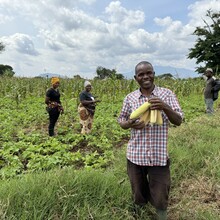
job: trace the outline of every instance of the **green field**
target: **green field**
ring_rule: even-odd
[[[0,121],[0,175],[1,179],[0,196],[1,207],[0,214],[0,219],[65,219],[134,219],[131,212],[130,187],[126,174],[125,155],[126,145],[130,131],[122,130],[118,124],[117,120],[125,95],[137,88],[137,84],[132,80],[101,80],[92,81],[93,88],[92,93],[102,100],[97,106],[92,133],[85,138],[81,135],[77,109],[79,102],[78,97],[83,87],[84,80],[68,79],[62,79],[60,89],[62,102],[66,113],[60,116],[56,129],[57,136],[53,138],[48,137],[47,133],[48,119],[44,104],[45,92],[50,85],[50,80],[38,78],[1,78],[0,84],[0,104],[1,108]],[[179,127],[171,127],[170,132],[169,148],[172,162],[171,166],[173,179],[169,211],[169,219],[175,220],[180,219],[204,219],[216,220],[220,214],[220,202],[219,143],[219,123],[220,114],[218,110],[219,100],[215,102],[216,115],[212,117],[206,116],[202,91],[204,86],[204,80],[199,79],[168,80],[156,79],[156,84],[169,88],[176,93],[185,115],[184,123]],[[141,210],[141,216],[153,215],[153,211],[150,207],[145,210]]]

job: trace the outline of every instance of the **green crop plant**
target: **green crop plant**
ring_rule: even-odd
[[[92,133],[84,137],[80,133],[79,117],[77,108],[79,103],[79,94],[83,89],[84,79],[73,78],[67,79],[61,79],[60,91],[61,93],[61,100],[65,109],[65,113],[59,118],[56,128],[57,136],[52,139],[48,137],[47,132],[48,122],[48,114],[45,109],[44,99],[46,90],[50,87],[50,79],[40,78],[12,78],[2,77],[0,83],[0,105],[1,109],[0,120],[0,149],[2,156],[0,163],[1,170],[0,177],[5,178],[15,176],[19,174],[42,170],[48,170],[56,167],[72,166],[75,168],[91,168],[93,169],[108,166],[114,157],[113,151],[118,146],[120,147],[128,141],[129,131],[121,129],[117,122],[117,119],[121,110],[123,100],[128,93],[139,88],[134,79],[124,80],[115,80],[111,79],[101,80],[90,80],[92,84],[92,93],[102,101],[97,104],[94,119]],[[166,79],[156,78],[155,83],[160,86],[167,87],[175,92],[183,109],[185,116],[184,121],[187,123],[204,113],[203,88],[205,83],[200,79]],[[218,99],[215,103],[215,107],[219,104]]]

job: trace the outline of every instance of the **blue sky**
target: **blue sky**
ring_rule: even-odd
[[[140,0],[135,1],[131,0],[112,1],[106,0],[35,0],[31,1],[27,0],[0,0],[0,41],[6,45],[6,50],[0,54],[0,64],[11,65],[18,76],[33,77],[43,73],[54,73],[70,77],[77,75],[90,79],[95,76],[96,68],[100,66],[111,69],[115,69],[120,73],[124,74],[126,78],[131,78],[134,74],[134,66],[139,62],[143,60],[150,61],[154,66],[157,74],[169,73],[181,77],[194,77],[199,75],[194,71],[197,65],[194,60],[186,59],[190,49],[194,46],[196,39],[192,34],[196,27],[204,25],[203,19],[207,19],[205,15],[208,9],[220,12],[220,5],[218,0],[201,0],[199,1],[187,0],[178,1],[174,0],[156,0],[152,1]]]

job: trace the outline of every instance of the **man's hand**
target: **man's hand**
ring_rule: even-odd
[[[161,99],[157,97],[152,97],[154,98],[150,98],[148,102],[151,103],[150,109],[153,110],[163,110],[165,105],[165,104]]]
[[[125,129],[133,128],[134,129],[143,129],[145,127],[145,123],[138,118],[139,119],[130,119],[122,121],[119,123],[122,128]]]
[[[151,103],[150,109],[153,110],[163,110],[163,111],[166,115],[171,123],[178,126],[182,123],[182,118],[179,113],[178,113],[175,111],[167,104],[159,98],[158,97],[154,97],[150,99],[149,100],[150,104]]]
[[[145,124],[142,120],[141,122],[139,117],[138,119],[129,119],[127,122],[129,127],[135,129],[143,129],[145,126]]]

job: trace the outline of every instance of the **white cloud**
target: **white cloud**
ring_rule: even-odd
[[[0,24],[3,24],[13,20],[13,17],[11,16],[0,14]]]
[[[19,34],[17,33],[9,37],[5,37],[1,38],[1,39],[3,43],[6,47],[6,50],[15,50],[20,53],[22,54],[26,54],[30,55],[35,56],[39,55],[39,52],[35,49],[34,44],[30,37],[26,35],[22,34]]]
[[[123,7],[121,6],[121,2],[117,1],[113,2],[110,3],[108,7],[106,7],[105,11],[108,16],[109,14],[109,19],[110,23],[115,23],[120,24],[120,27],[126,28],[130,28],[135,27],[138,25],[143,24],[145,18],[144,13],[143,11],[137,10],[127,10]]]
[[[191,18],[189,24],[193,26],[194,27],[200,26],[204,26],[204,24],[203,20],[204,18],[207,22],[208,20],[206,16],[207,10],[211,10],[210,9],[214,12],[219,12],[220,10],[220,5],[219,0],[203,0],[201,1],[197,1],[193,4],[189,5],[188,10],[189,8],[189,17]]]
[[[149,12],[135,9],[128,9],[119,1],[113,1],[106,5],[101,14],[88,13],[90,7],[96,7],[99,1],[91,0],[77,0],[73,1],[69,0],[40,0],[36,1],[22,0],[0,0],[0,26],[9,21],[17,22],[11,15],[18,16],[31,25],[35,32],[15,33],[8,36],[2,36],[0,40],[6,43],[6,50],[1,55],[1,62],[7,62],[14,65],[12,66],[19,75],[26,73],[33,76],[42,72],[44,68],[49,72],[56,72],[73,75],[86,73],[89,77],[94,73],[97,66],[103,66],[107,68],[115,68],[122,72],[126,72],[134,68],[135,64],[142,59],[147,59],[156,65],[173,66],[177,68],[186,68],[193,69],[196,63],[191,60],[186,59],[189,49],[195,43],[195,38],[192,34],[196,26],[203,25],[203,20],[208,9],[212,8],[216,10],[220,10],[220,4],[214,0],[206,0],[196,1],[188,7],[188,15],[189,21],[185,25],[181,20],[176,20],[170,16],[160,17],[158,15],[152,20],[152,25],[156,25],[157,31],[149,31],[145,25],[145,17]],[[2,8],[7,8],[7,11],[3,13]],[[13,23],[19,26],[19,23]]]
[[[159,18],[157,17],[154,19],[155,23],[159,26],[170,26],[168,25],[172,24],[172,19],[168,16],[164,18]]]

